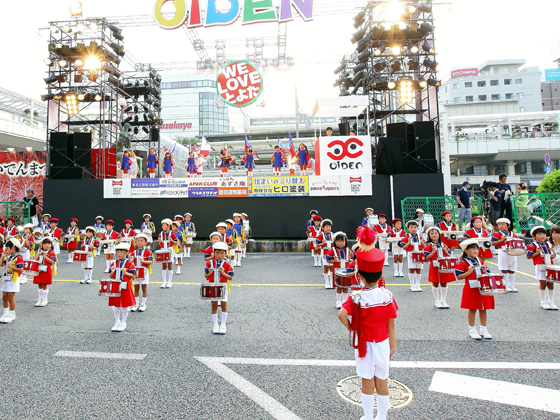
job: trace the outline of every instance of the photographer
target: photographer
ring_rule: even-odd
[[[496,186],[502,195],[501,202],[500,213],[499,217],[505,217],[511,221],[509,222],[513,223],[513,219],[512,202],[510,198],[513,194],[513,192],[509,184],[506,183],[507,179],[507,174],[503,173],[499,175],[499,182]],[[513,226],[511,223],[509,226]]]
[[[459,189],[457,193],[457,198],[459,213],[459,221],[458,219],[459,230],[462,231],[463,226],[463,222],[466,218],[466,223],[470,223],[469,222],[471,218],[470,197],[471,195],[469,191],[470,185],[468,181],[464,181],[463,184],[463,188]]]
[[[489,220],[495,231],[497,228],[497,221],[500,217],[501,208],[502,194],[498,189],[498,184],[492,181],[489,185],[489,191],[490,205]]]

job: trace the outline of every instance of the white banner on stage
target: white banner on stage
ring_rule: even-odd
[[[358,175],[356,176],[340,176],[341,188],[341,195],[344,196],[368,195],[372,195],[372,179],[371,175]]]
[[[131,179],[104,179],[104,198],[131,198]]]
[[[309,176],[309,196],[341,196],[341,184],[339,176]]]

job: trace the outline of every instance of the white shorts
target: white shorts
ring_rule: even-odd
[[[406,256],[407,253],[406,252],[403,248],[399,247],[396,243],[393,243],[392,246],[392,252],[393,256],[397,255],[401,255]]]
[[[180,259],[182,262],[183,256],[183,251],[179,252],[181,253],[173,253],[173,259],[176,261]]]
[[[223,299],[215,300],[211,300],[211,302],[216,302],[220,303],[223,302],[227,303],[228,301],[228,296],[229,294],[227,288],[227,283],[224,283],[225,288],[226,286],[225,294]]]
[[[25,251],[21,252],[20,254],[24,260],[29,260],[30,258],[30,250],[26,248],[25,247]]]
[[[92,256],[87,256],[86,262],[83,262],[80,266],[84,269],[93,269],[94,257]]]
[[[19,276],[16,282],[10,281],[12,280],[6,281],[2,281],[2,287],[1,285],[2,292],[10,292],[8,293],[15,292],[20,292],[20,285]]]
[[[193,242],[193,237],[191,236],[187,236],[186,244],[191,245]]]
[[[542,271],[539,269],[539,265],[535,265],[535,276],[536,280],[541,281],[541,280],[545,281],[546,279],[546,271]]]
[[[355,351],[356,365],[357,375],[365,379],[373,379],[374,376],[382,380],[388,379],[389,375],[390,351],[389,338],[379,343],[366,342],[366,356],[363,358],[359,358],[357,348]]]
[[[384,240],[379,240],[379,249],[383,251],[386,250],[388,250],[390,248],[390,244],[385,242]]]
[[[423,267],[423,263],[413,263],[412,260],[412,253],[408,253],[407,258],[408,265],[408,269],[422,269]]]
[[[507,252],[500,249],[498,252],[498,266],[499,270],[504,271],[510,271],[517,272],[517,257],[508,255]]]
[[[58,240],[57,242],[55,238],[52,238],[53,242],[53,249],[56,255],[60,254],[60,246]]]
[[[149,283],[149,276],[148,269],[146,268],[144,269],[145,277],[143,278],[137,278],[132,281],[133,285],[148,285]]]
[[[115,254],[115,247],[114,245],[110,245],[108,248],[103,251],[105,255]]]
[[[242,249],[240,245],[237,245],[237,247],[235,249],[236,252],[242,252]]]

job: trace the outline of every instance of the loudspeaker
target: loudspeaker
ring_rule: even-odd
[[[350,132],[350,127],[348,122],[344,123],[340,123],[338,124],[339,128],[339,132],[340,136],[349,136]]]
[[[91,150],[90,148],[86,149],[76,149],[76,147],[73,151],[73,155],[72,159],[74,163],[75,166],[87,167],[87,168],[91,167],[92,163]]]
[[[416,140],[415,144],[417,148],[414,150],[413,157],[417,159],[425,159],[432,160],[430,159],[436,159],[435,138],[431,140]]]
[[[391,138],[380,138],[378,143],[376,157],[376,173],[390,175],[403,173],[403,169],[402,148],[404,143],[404,139],[395,137]]]
[[[418,160],[408,160],[404,162],[404,173],[410,174],[433,173],[438,173],[437,164],[437,159],[420,159]]]
[[[80,167],[61,167],[51,166],[50,171],[50,179],[83,179],[83,169]]]
[[[67,133],[65,132],[52,132],[50,136],[50,147],[54,149],[60,150],[64,149],[65,151],[67,148]]]
[[[92,134],[90,133],[73,133],[73,148],[76,149],[91,149],[92,138]]]
[[[389,138],[393,137],[397,137],[405,139],[407,138],[407,129],[408,124],[406,123],[389,123],[391,124],[387,124],[387,137]]]
[[[435,129],[433,121],[417,121],[412,124],[414,133],[414,140],[430,140],[435,139]]]
[[[68,139],[68,133],[64,132],[53,132],[50,136],[50,166],[59,166],[63,167],[70,164],[68,151],[69,142]]]
[[[154,127],[153,126],[150,130],[150,142],[153,143],[158,143],[160,139],[160,132],[158,128]]]

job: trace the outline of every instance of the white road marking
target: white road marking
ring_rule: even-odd
[[[94,358],[115,359],[119,359],[140,360],[144,359],[148,355],[144,354],[122,353],[91,352],[75,351],[59,351],[53,355],[55,356],[62,357],[87,358]]]
[[[487,379],[436,371],[434,374],[429,390],[435,392],[510,405],[556,413],[560,413],[560,391],[508,382]]]
[[[275,399],[235,372],[226,366],[221,361],[216,360],[220,358],[196,357],[196,359],[207,366],[216,373],[222,377],[269,413],[273,417],[278,420],[300,420],[302,419],[289,410]]]

